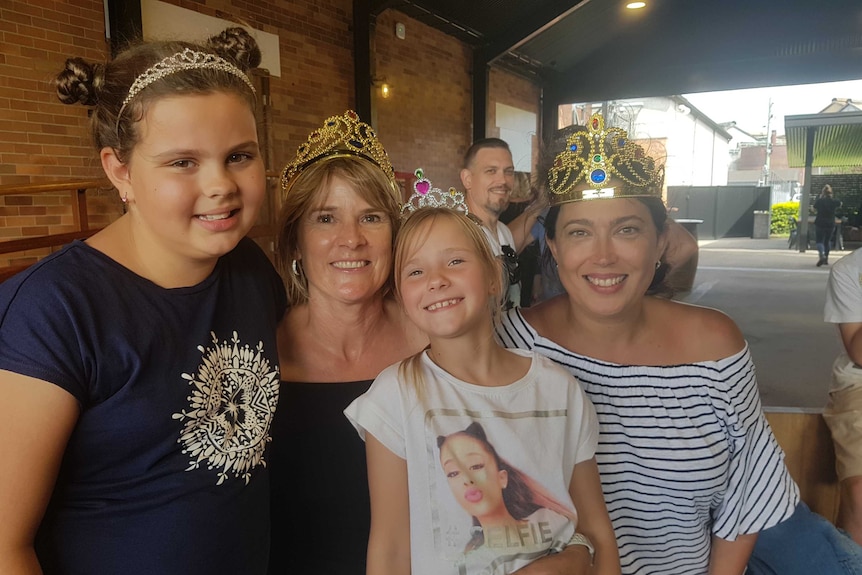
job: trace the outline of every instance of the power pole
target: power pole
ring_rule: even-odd
[[[773,117],[772,110],[773,103],[770,96],[768,103],[768,113],[766,129],[766,147],[763,181],[763,186],[769,186],[771,177],[770,170],[770,163],[772,147],[771,121]]]

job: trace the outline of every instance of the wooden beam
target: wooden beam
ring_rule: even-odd
[[[371,14],[371,5],[369,0],[353,0],[353,7],[354,71],[355,111],[365,121],[371,123],[372,111],[372,102],[371,98],[372,88],[371,32],[373,21]]]
[[[87,189],[112,189],[113,187],[109,180],[105,179],[87,180],[64,182],[54,182],[42,184],[24,184],[26,185],[15,184],[0,186],[0,196],[17,195],[29,195],[34,194]]]

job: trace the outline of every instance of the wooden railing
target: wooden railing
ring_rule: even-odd
[[[89,224],[86,193],[88,189],[108,189],[112,187],[108,180],[85,180],[81,181],[63,182],[46,184],[12,185],[0,186],[0,196],[23,196],[62,192],[68,192],[71,196],[71,206],[75,231],[64,233],[30,237],[0,242],[0,255],[35,249],[60,246],[76,239],[82,239],[93,235],[97,230],[91,230]]]
[[[0,196],[30,196],[43,194],[68,192],[71,197],[71,207],[74,231],[0,241],[0,256],[20,252],[62,246],[74,240],[87,238],[99,231],[100,227],[91,228],[87,207],[87,190],[112,189],[112,184],[106,179],[86,180],[40,184],[10,185],[0,186]],[[267,178],[269,183],[267,196],[260,221],[250,232],[249,236],[258,239],[274,237],[277,209],[276,194],[279,172],[269,172]],[[0,282],[29,266],[27,265],[13,265],[4,267],[0,266]]]
[[[87,238],[95,233],[99,229],[90,229],[87,207],[87,190],[94,189],[108,189],[112,187],[109,181],[105,179],[75,181],[40,184],[12,185],[0,186],[0,196],[29,196],[52,193],[65,192],[69,193],[71,197],[71,207],[74,231],[40,236],[27,237],[0,242],[0,255],[9,254],[39,249],[61,246],[74,240]],[[25,269],[29,265],[13,265],[0,268],[0,282]]]

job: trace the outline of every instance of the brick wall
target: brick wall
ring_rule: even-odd
[[[86,136],[87,115],[84,106],[65,106],[57,100],[51,81],[62,68],[66,57],[77,55],[92,61],[104,61],[107,51],[104,35],[102,0],[80,0],[73,3],[62,2],[5,0],[0,7],[0,166],[0,184],[28,183],[38,181],[94,177],[101,173]]]
[[[412,172],[420,166],[435,186],[445,189],[451,186],[461,187],[459,176],[461,160],[471,142],[471,82],[469,71],[471,52],[467,46],[454,38],[393,10],[388,10],[378,17],[373,39],[376,65],[375,77],[385,80],[391,87],[391,96],[384,100],[377,89],[374,94],[375,125],[397,171]],[[396,22],[405,23],[407,37],[403,40],[396,38],[394,31]]]
[[[302,0],[286,2],[279,0],[263,0],[255,2],[240,0],[200,0],[192,5],[184,0],[165,0],[208,15],[229,19],[232,13],[255,28],[280,36],[281,77],[271,77],[273,149],[273,168],[279,169],[294,156],[297,147],[325,117],[341,113],[354,105],[352,10],[352,0]],[[225,5],[229,6],[230,14],[225,13]]]
[[[50,82],[72,54],[97,63],[108,58],[102,0],[78,0],[71,2],[4,0],[0,6],[0,185],[36,183],[101,177],[102,173],[87,132],[87,110],[82,106],[60,105]],[[411,172],[420,165],[438,186],[459,185],[460,160],[471,140],[471,53],[466,44],[393,10],[388,10],[379,16],[373,33],[375,77],[385,78],[393,93],[386,101],[375,95],[373,116],[370,120],[391,155],[396,170]],[[352,0],[261,0],[252,4],[244,0],[163,0],[208,15],[242,22],[280,37],[281,77],[271,77],[271,167],[277,170],[291,159],[297,147],[324,118],[354,107]],[[0,239],[71,231],[71,198],[67,195],[47,196],[0,196]],[[539,90],[528,81],[495,69],[490,76],[490,112],[488,135],[495,135],[493,105],[497,101],[539,114]],[[87,207],[94,227],[104,225],[120,215],[121,205],[113,190],[92,193]],[[395,21],[406,23],[406,40],[394,37]],[[25,264],[44,254],[23,254]],[[0,255],[0,268],[11,263]]]
[[[375,126],[397,171],[412,172],[417,167],[424,167],[427,175],[436,186],[444,189],[450,186],[460,187],[460,169],[463,156],[472,141],[472,98],[471,81],[472,53],[470,48],[456,39],[391,9],[378,16],[374,35],[375,75],[379,83],[385,82],[391,87],[391,97],[383,99],[377,89],[374,94]],[[499,130],[496,126],[495,106],[498,102],[533,113],[539,118],[540,92],[538,86],[523,78],[492,68],[489,79],[489,103],[486,136],[499,136]],[[406,39],[398,39],[394,32],[396,21],[406,25]],[[534,163],[537,149],[534,141]]]
[[[102,0],[79,0],[73,3],[62,2],[5,0],[0,6],[0,185],[36,183],[101,177],[101,171],[87,134],[87,110],[82,106],[66,106],[57,101],[52,81],[69,56],[77,55],[92,61],[104,61],[108,50],[104,37]],[[72,198],[68,193],[35,196],[0,196],[0,240],[67,232],[75,229],[71,209]],[[88,200],[88,209],[94,226],[101,226],[119,213],[119,203],[113,193],[96,191]],[[0,257],[0,267],[31,264],[45,254],[46,249]]]
[[[39,183],[103,177],[100,165],[90,143],[87,127],[87,110],[82,106],[67,106],[58,102],[51,83],[68,56],[79,56],[93,62],[105,61],[110,51],[104,37],[103,0],[78,0],[71,2],[5,0],[0,7],[0,185]],[[348,0],[308,0],[299,2],[223,0],[198,1],[165,0],[182,7],[229,20],[236,19],[280,37],[282,76],[271,78],[273,168],[278,169],[293,155],[297,146],[324,117],[353,106],[352,2]],[[71,199],[68,194],[29,196],[0,196],[0,240],[71,231]],[[89,192],[88,210],[92,227],[104,226],[121,214],[121,204],[113,191]],[[0,257],[0,267],[31,263],[45,254],[45,250]]]
[[[71,2],[5,0],[0,7],[0,184],[18,184],[100,176],[101,170],[90,146],[86,128],[86,109],[81,106],[64,106],[57,101],[51,83],[66,58],[73,55],[97,62],[107,58],[108,48],[104,38],[104,16],[102,0],[78,0]],[[280,39],[281,77],[272,77],[271,88],[273,119],[273,154],[276,168],[288,160],[310,131],[325,117],[353,106],[353,71],[352,0],[300,0],[296,1],[264,0],[252,3],[241,0],[162,0],[169,3],[215,17],[246,22],[253,27],[278,35]]]
[[[838,174],[816,175],[811,175],[811,198],[810,200],[812,205],[820,193],[824,185],[829,184],[833,190],[834,197],[842,202],[842,210],[845,215],[849,216],[855,213],[859,209],[862,202],[862,174],[858,173],[849,173],[847,174]]]
[[[536,114],[538,123],[540,112],[540,98],[541,94],[539,86],[526,79],[503,70],[492,68],[489,77],[488,125],[487,136],[497,136],[495,112],[497,102]]]

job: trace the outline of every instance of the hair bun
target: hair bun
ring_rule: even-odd
[[[208,39],[206,44],[220,56],[234,63],[244,72],[257,67],[261,64],[261,53],[257,42],[246,29],[239,27],[231,27]]]
[[[64,70],[58,75],[55,81],[58,98],[63,104],[81,104],[87,106],[93,106],[98,102],[97,85],[101,79],[102,65],[93,65],[78,57],[67,59]]]

